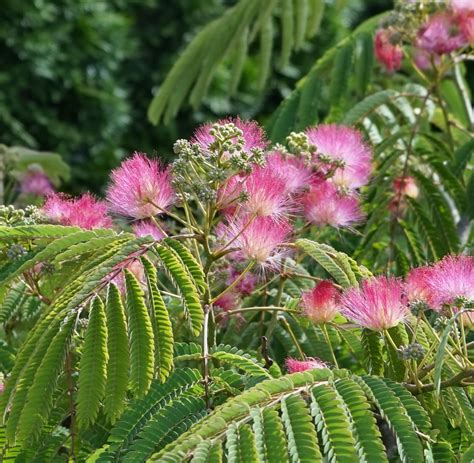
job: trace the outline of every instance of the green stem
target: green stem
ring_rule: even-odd
[[[265,336],[268,340],[270,343],[271,337],[271,336],[276,326],[278,319],[278,310],[277,310],[272,313],[272,316],[269,324],[266,331]],[[275,306],[279,306],[280,305],[284,287],[285,279],[284,277],[281,277],[279,281],[277,293],[275,300]]]
[[[255,264],[255,261],[250,261],[248,265],[247,266],[237,278],[226,288],[218,295],[213,298],[210,302],[211,304],[213,303],[225,294],[236,286],[248,272],[252,269]]]
[[[299,357],[300,356],[301,360],[305,360],[307,358],[306,357],[294,333],[291,327],[288,322],[285,318],[281,318],[281,322],[284,327],[289,334],[298,352]]]
[[[459,91],[465,110],[468,121],[468,129],[470,132],[474,132],[474,113],[468,91],[465,84],[463,77],[461,73],[460,65],[457,61],[454,66],[454,78],[455,84]]]
[[[336,368],[340,368],[339,367],[335,354],[329,335],[326,324],[321,324],[320,327],[324,337],[329,347],[330,352],[332,360]]]

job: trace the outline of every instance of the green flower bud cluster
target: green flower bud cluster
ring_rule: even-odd
[[[304,157],[309,160],[316,151],[317,150],[316,146],[312,145],[309,141],[308,136],[303,132],[291,132],[289,136],[286,139],[290,152],[298,156]]]
[[[42,216],[38,208],[32,205],[28,206],[24,209],[17,209],[12,205],[7,206],[2,204],[0,207],[0,225],[18,226],[21,225],[33,225],[42,221]]]
[[[397,350],[397,354],[400,360],[404,361],[415,360],[421,360],[425,356],[426,352],[425,348],[421,345],[417,343],[413,343],[406,346],[402,346]]]
[[[430,309],[430,306],[424,301],[420,300],[416,300],[411,302],[410,302],[409,306],[412,313],[416,316]]]

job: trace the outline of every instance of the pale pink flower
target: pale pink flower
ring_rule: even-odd
[[[253,261],[263,267],[275,267],[280,261],[285,252],[282,246],[292,230],[290,224],[284,220],[276,221],[268,217],[257,217],[253,218],[243,215],[235,218],[226,225],[219,227],[218,233],[225,241],[230,242],[232,240],[231,246],[239,249],[232,253],[232,257],[240,260]]]
[[[336,227],[347,227],[356,223],[362,219],[363,215],[360,210],[358,201],[355,197],[348,195],[341,195],[333,184],[327,181],[322,181],[318,180],[313,182],[308,192],[303,195],[301,199],[304,215],[309,222],[319,226],[330,225]]]
[[[326,323],[331,321],[336,315],[339,309],[339,305],[340,293],[331,281],[323,280],[316,285],[313,289],[302,293],[302,304],[304,314],[315,323]]]
[[[21,193],[26,194],[42,197],[50,195],[54,193],[54,188],[50,181],[48,176],[41,170],[37,169],[31,169],[23,176],[20,182],[20,189]]]
[[[247,272],[237,283],[235,287],[242,295],[246,296],[251,294],[255,288],[257,281],[257,277],[253,274],[251,272]],[[241,274],[241,271],[237,270],[235,267],[231,267],[227,281],[228,285],[232,284]]]
[[[80,197],[70,199],[63,195],[55,194],[48,196],[42,210],[45,216],[51,221],[62,225],[75,226],[86,229],[103,228],[107,228],[112,226],[112,221],[107,215],[107,205],[102,201],[97,201],[91,194],[87,193]]]
[[[291,207],[289,197],[286,193],[286,187],[285,183],[281,178],[265,168],[255,168],[251,174],[244,180],[243,188],[249,197],[242,205],[243,210],[251,215],[266,217],[272,217],[279,219],[283,217],[290,211]]]
[[[327,368],[327,365],[319,359],[309,357],[305,360],[299,360],[292,358],[287,358],[285,362],[286,367],[289,373],[297,373],[307,371],[307,370]]]
[[[464,38],[466,42],[470,44],[474,44],[474,8],[473,10],[462,13],[458,16],[458,23]]]
[[[445,304],[455,304],[457,299],[465,299],[469,301],[474,301],[474,257],[463,255],[456,256],[451,255],[445,257],[433,266],[431,274],[427,282],[428,287],[432,291],[435,306],[440,307]]]
[[[240,305],[240,301],[238,293],[234,291],[230,290],[221,296],[214,302],[214,306],[219,308],[226,312],[232,310],[236,309]]]
[[[474,2],[471,0],[450,0],[450,5],[454,12],[458,13],[462,13],[472,11],[474,11]]]
[[[227,214],[231,214],[234,212],[243,191],[244,191],[244,187],[245,177],[241,175],[233,175],[220,187],[217,193],[217,208],[223,211]]]
[[[421,49],[415,49],[414,56],[414,60],[417,67],[422,70],[427,70],[432,69],[434,63],[435,65],[439,65],[441,60],[439,55],[433,54]]]
[[[144,154],[136,152],[131,158],[124,161],[119,168],[111,172],[111,183],[108,188],[107,194],[110,210],[121,215],[138,219],[148,218],[165,212],[174,202],[176,197],[171,184],[171,178],[169,170],[164,168],[155,160],[147,158]]]
[[[150,220],[144,220],[137,222],[132,225],[133,230],[136,236],[139,237],[151,236],[154,240],[158,241],[165,237],[163,231],[158,228],[157,225]]]
[[[371,172],[371,160],[372,154],[370,148],[363,140],[360,132],[352,128],[340,125],[332,124],[327,125],[321,125],[308,129],[306,133],[311,144],[315,145],[317,149],[316,159],[315,160],[318,166],[324,170],[324,164],[321,163],[321,158],[327,159],[333,162],[338,161],[344,165],[336,169],[335,175],[330,179],[335,185],[353,189],[358,188],[368,183]]]
[[[220,120],[216,123],[223,125],[233,123],[236,127],[242,131],[244,143],[243,150],[246,154],[250,155],[252,149],[257,148],[264,149],[267,147],[268,143],[265,136],[264,130],[260,127],[256,121],[248,120],[243,120],[238,117],[236,118],[229,117],[229,118]],[[206,123],[197,128],[190,142],[199,144],[204,149],[208,149],[215,139],[210,133],[213,123]],[[224,158],[229,157],[229,153],[225,153]],[[232,139],[231,142],[236,143],[236,139]]]
[[[434,269],[430,266],[422,266],[424,267],[413,268],[409,273],[406,280],[406,291],[409,302],[416,302],[421,301],[433,306],[433,292],[428,284],[428,282],[432,275]]]
[[[395,326],[404,320],[409,311],[406,299],[404,295],[404,290],[403,283],[397,279],[380,276],[363,281],[360,288],[352,288],[346,291],[341,300],[342,312],[344,316],[361,326],[373,330],[384,330]]]
[[[419,193],[419,189],[413,177],[409,176],[402,177],[398,177],[394,179],[393,184],[394,189],[397,196],[406,196],[414,199],[418,197]]]
[[[381,29],[376,32],[374,43],[375,58],[385,67],[388,72],[393,72],[400,69],[403,57],[403,51],[400,45],[393,44],[391,40],[392,33],[386,29]]]
[[[448,12],[441,12],[430,17],[426,23],[422,26],[418,32],[416,42],[417,47],[429,53],[435,53],[439,55],[449,53],[458,49],[465,45],[466,40],[461,31],[454,15]]]
[[[285,183],[285,193],[292,194],[300,192],[303,188],[307,186],[311,177],[311,170],[306,166],[302,160],[290,155],[286,156],[279,152],[273,152],[268,155],[266,161],[265,171],[270,172],[279,177]]]

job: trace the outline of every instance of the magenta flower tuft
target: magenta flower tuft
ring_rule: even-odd
[[[351,288],[342,296],[341,301],[342,311],[343,315],[363,327],[373,330],[384,330],[395,326],[399,323],[404,320],[409,311],[405,298],[403,283],[397,279],[380,276],[363,281],[360,288]]]
[[[427,281],[427,285],[433,295],[433,302],[434,306],[440,308],[445,304],[456,304],[456,299],[464,299],[468,301],[474,301],[474,256],[458,255],[460,256],[447,256],[437,263],[431,269],[430,275]]]
[[[340,293],[331,281],[323,280],[316,285],[313,289],[302,293],[302,303],[304,314],[315,323],[326,323],[332,320],[338,312],[339,306]]]
[[[467,11],[459,14],[458,19],[459,26],[464,38],[466,42],[472,45],[474,44],[474,6],[471,11]]]
[[[321,162],[321,158],[336,162],[342,163],[342,167],[337,168],[335,173],[331,180],[335,185],[353,189],[358,188],[368,183],[371,172],[371,150],[363,140],[360,132],[352,128],[340,125],[332,124],[310,128],[306,132],[310,143],[316,146],[317,150],[316,162],[319,167],[324,170],[325,165]]]
[[[136,236],[139,237],[151,236],[154,240],[159,241],[165,237],[162,230],[156,226],[156,224],[149,220],[144,220],[137,222],[132,225],[133,230]]]
[[[409,176],[402,177],[398,177],[394,179],[393,185],[395,192],[398,196],[406,196],[412,198],[417,198],[419,194],[419,189],[413,177]]]
[[[292,358],[287,358],[285,363],[287,369],[289,373],[296,373],[314,369],[320,369],[327,368],[326,364],[320,360],[315,358],[308,358],[305,360],[299,360]]]
[[[47,196],[53,194],[55,190],[48,177],[42,170],[36,169],[32,169],[25,174],[22,178],[20,182],[20,189],[21,193],[28,194],[41,197]]]
[[[285,252],[281,246],[289,235],[291,230],[289,223],[283,220],[278,222],[268,217],[259,217],[253,218],[246,215],[242,215],[231,220],[227,226],[221,226],[218,230],[218,234],[227,242],[233,240],[230,246],[240,249],[232,254],[232,257],[241,260],[254,261],[262,267],[275,267],[280,261]]]
[[[449,12],[443,12],[431,16],[426,23],[422,26],[418,32],[416,42],[417,47],[429,53],[434,53],[439,55],[449,53],[458,49],[466,44],[466,40],[460,28],[455,16]]]
[[[311,172],[309,168],[307,168],[302,160],[291,156],[285,156],[278,152],[273,152],[267,157],[265,171],[273,173],[283,181],[285,185],[285,193],[290,195],[300,192],[309,182],[311,176]]]
[[[388,72],[393,72],[400,69],[403,57],[403,51],[401,46],[391,43],[392,35],[389,30],[383,29],[377,31],[374,41],[375,58],[385,67]]]
[[[244,142],[243,151],[248,154],[251,154],[251,150],[255,148],[265,149],[268,144],[263,130],[256,121],[248,120],[243,120],[238,117],[236,118],[228,117],[230,118],[218,120],[218,123],[223,125],[225,124],[232,123],[242,131]],[[190,142],[199,144],[204,149],[209,149],[209,147],[215,140],[214,136],[210,135],[210,131],[213,125],[212,123],[206,123],[197,128]],[[225,157],[229,157],[228,152]],[[233,140],[234,144],[237,140]]]
[[[157,161],[147,158],[144,154],[136,152],[131,158],[124,161],[119,168],[112,171],[110,184],[107,191],[107,199],[111,211],[124,216],[140,219],[151,217],[165,212],[174,202],[176,197],[171,184],[171,177],[168,169],[164,169]]]
[[[236,285],[236,288],[241,294],[246,296],[251,294],[255,288],[257,281],[257,277],[249,272],[244,275]],[[230,285],[240,276],[241,272],[232,266],[230,269],[229,276],[227,280],[227,284]]]
[[[57,194],[50,195],[47,199],[42,209],[45,216],[51,221],[62,225],[73,226],[77,226],[85,229],[104,228],[112,227],[112,221],[107,215],[107,205],[102,201],[98,201],[91,194],[87,193],[78,198],[70,199],[65,196]]]
[[[360,210],[358,201],[355,197],[348,195],[341,195],[333,184],[327,181],[318,180],[314,181],[308,192],[302,196],[301,201],[303,207],[304,215],[309,222],[319,226],[330,225],[336,227],[347,227],[360,221],[364,217]]]
[[[429,266],[425,266],[412,269],[408,275],[406,281],[406,289],[408,300],[411,302],[424,302],[432,307],[433,303],[433,293],[428,283],[433,273],[433,268]]]

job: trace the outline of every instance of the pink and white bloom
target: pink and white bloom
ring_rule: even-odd
[[[452,8],[455,13],[462,13],[467,12],[474,11],[474,2],[471,1],[473,0],[451,0],[450,3],[451,8]]]
[[[320,369],[327,368],[326,364],[320,360],[315,358],[308,358],[305,360],[299,360],[292,358],[287,358],[285,362],[286,367],[289,373],[296,373],[314,369]]]
[[[230,118],[219,120],[218,123],[222,125],[232,123],[239,129],[242,131],[244,143],[243,150],[246,153],[250,155],[252,149],[256,148],[265,149],[268,144],[263,130],[256,121],[250,120],[243,120],[238,117],[236,118],[228,117]],[[206,123],[197,128],[190,142],[199,144],[204,149],[209,149],[211,144],[215,141],[215,137],[210,132],[214,123]],[[226,153],[224,157],[229,157],[229,153]],[[231,142],[236,143],[235,139]]]
[[[257,283],[257,276],[249,272],[247,272],[237,283],[235,287],[242,295],[246,296],[251,294],[255,288]],[[226,283],[229,285],[233,283],[236,279],[240,277],[241,271],[237,270],[234,266],[230,268],[229,276]]]
[[[466,44],[466,39],[461,31],[455,15],[449,12],[441,12],[430,17],[426,23],[422,26],[418,32],[416,42],[417,47],[429,53],[434,53],[439,55],[449,53],[458,49]]]
[[[413,268],[409,273],[406,279],[406,291],[409,302],[424,302],[431,306],[433,305],[433,293],[428,283],[433,273],[433,268],[430,266],[422,266],[424,267]]]
[[[398,177],[394,179],[393,185],[395,192],[397,196],[406,196],[414,199],[418,197],[419,193],[419,189],[413,177],[409,176],[402,177]]]
[[[426,51],[421,49],[415,49],[413,58],[417,67],[422,70],[426,71],[432,69],[433,63],[438,66],[440,62],[440,56]]]
[[[222,211],[226,214],[232,214],[239,202],[239,200],[244,189],[245,176],[240,175],[236,174],[229,178],[219,189],[217,193],[217,208]]]
[[[336,315],[339,309],[339,305],[340,293],[331,281],[323,280],[316,285],[313,289],[302,293],[302,305],[304,314],[314,322],[318,324],[330,322]]]
[[[26,194],[42,197],[50,195],[54,193],[54,188],[49,178],[42,170],[38,169],[31,169],[21,178],[20,185],[20,189],[21,193]]]
[[[223,240],[228,242],[232,241],[230,247],[235,247],[239,249],[230,255],[238,260],[252,261],[263,267],[273,267],[277,265],[285,254],[282,245],[288,237],[291,231],[291,227],[289,223],[283,220],[276,221],[268,217],[257,217],[253,218],[245,215],[241,215],[230,221],[228,225],[223,225],[218,229],[218,233]]]
[[[433,266],[427,285],[433,295],[433,300],[434,306],[440,308],[446,304],[450,305],[455,304],[457,299],[464,299],[468,301],[474,301],[474,256],[460,255],[458,256],[447,256]]]
[[[336,227],[348,227],[358,222],[362,219],[363,215],[360,210],[358,201],[355,197],[348,195],[341,195],[333,184],[328,181],[315,180],[311,186],[308,192],[303,195],[301,199],[304,215],[309,222],[319,226],[330,225]]]
[[[169,170],[164,168],[155,160],[147,158],[144,154],[136,152],[132,157],[124,161],[119,168],[111,172],[111,182],[107,191],[107,198],[110,210],[121,215],[138,219],[148,218],[165,212],[174,203],[176,196],[171,184],[171,176]]]
[[[280,178],[285,183],[285,193],[291,195],[299,192],[308,185],[311,177],[311,170],[305,165],[303,160],[290,155],[286,156],[279,152],[272,152],[267,156],[265,170],[266,172],[270,172]]]
[[[98,201],[91,194],[87,193],[80,197],[70,199],[65,196],[57,194],[50,195],[46,200],[44,205],[42,211],[47,218],[53,222],[63,225],[70,226],[77,226],[85,229],[104,228],[112,227],[112,221],[107,215],[107,205],[102,201]]]
[[[387,71],[391,73],[400,69],[403,57],[403,51],[401,46],[392,43],[391,38],[392,35],[390,31],[386,29],[381,29],[376,32],[374,43],[374,50],[376,59],[384,66]]]
[[[341,299],[342,313],[346,317],[362,327],[377,331],[387,329],[396,326],[405,319],[409,311],[406,299],[404,295],[404,290],[403,283],[397,279],[380,276],[362,281],[361,288],[352,288],[345,292]]]
[[[372,169],[371,164],[372,153],[369,147],[363,140],[361,133],[355,129],[341,125],[331,124],[325,124],[311,128],[306,131],[310,143],[316,146],[317,150],[315,161],[318,166],[324,170],[324,166],[321,162],[320,157],[342,163],[342,167],[337,168],[331,180],[335,185],[345,187],[351,189],[356,189],[368,183]]]
[[[158,241],[164,238],[165,236],[163,232],[156,224],[149,220],[143,220],[132,224],[132,228],[136,236],[139,237],[151,236],[154,240]]]
[[[464,12],[459,14],[458,19],[458,23],[461,31],[466,43],[473,45],[474,43],[474,7],[472,10]]]

